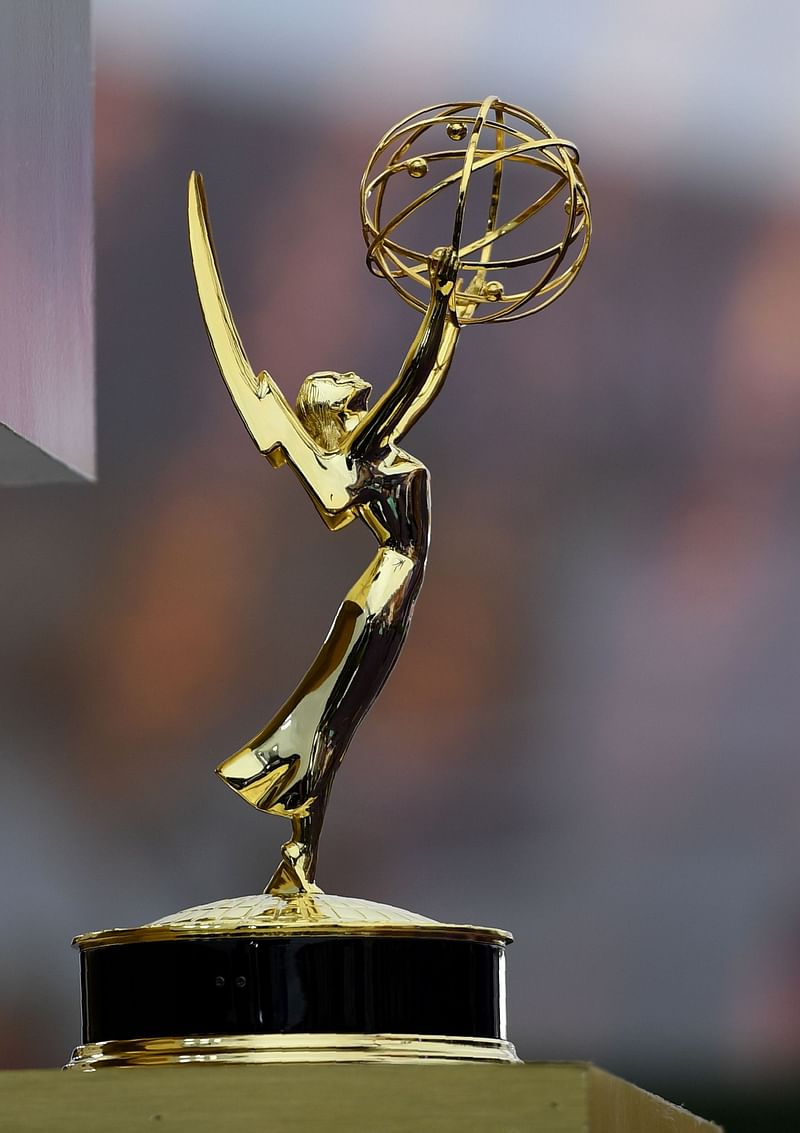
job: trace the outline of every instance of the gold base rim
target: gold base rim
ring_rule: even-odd
[[[165,1065],[210,1065],[300,1063],[402,1063],[496,1062],[520,1063],[513,1044],[506,1039],[378,1034],[278,1034],[270,1035],[196,1036],[121,1040],[111,1040],[78,1046],[64,1069],[89,1072],[107,1068],[151,1067]]]
[[[82,951],[123,944],[140,944],[190,939],[243,937],[257,939],[304,936],[339,937],[362,937],[464,940],[504,947],[513,941],[511,934],[503,930],[463,925],[434,924],[430,925],[359,925],[345,924],[270,926],[249,923],[238,925],[176,927],[148,925],[130,929],[112,929],[83,934],[74,938],[71,945]]]

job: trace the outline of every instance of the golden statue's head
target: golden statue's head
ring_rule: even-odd
[[[325,451],[331,452],[339,448],[345,436],[353,430],[366,413],[371,385],[352,372],[343,373],[324,371],[309,375],[302,384],[297,399],[296,406],[299,419],[309,433]]]

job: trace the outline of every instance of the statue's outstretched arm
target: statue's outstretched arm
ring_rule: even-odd
[[[350,436],[347,450],[357,455],[368,455],[378,452],[391,442],[397,441],[410,429],[439,393],[444,383],[455,349],[460,328],[456,315],[455,288],[459,261],[452,248],[431,259],[431,298],[422,323],[396,379]]]
[[[256,375],[246,355],[227,300],[219,272],[210,227],[202,177],[194,171],[189,179],[188,212],[191,253],[198,293],[208,335],[221,373],[238,412],[259,450],[277,467],[287,462],[294,468],[328,526],[334,530],[352,520],[349,487],[353,476],[343,455],[324,453],[304,428],[274,380],[264,371]]]

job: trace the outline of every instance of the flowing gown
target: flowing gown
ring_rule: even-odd
[[[321,821],[333,777],[358,726],[382,688],[395,663],[408,631],[413,607],[423,579],[430,527],[429,476],[425,466],[392,445],[383,461],[376,464],[364,463],[356,506],[359,514],[380,540],[377,554],[344,599],[321,649],[301,683],[261,732],[216,769],[223,780],[246,800],[261,810],[291,818],[316,815]]]

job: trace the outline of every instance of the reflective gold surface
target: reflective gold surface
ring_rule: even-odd
[[[362,219],[371,269],[386,276],[405,299],[425,314],[395,381],[369,409],[370,384],[353,373],[321,372],[306,377],[293,410],[268,372],[255,373],[247,357],[226,298],[213,245],[202,178],[195,172],[190,177],[188,207],[190,244],[199,297],[211,345],[228,390],[257,448],[276,468],[287,463],[297,475],[326,525],[336,531],[359,517],[376,537],[378,552],[342,602],[324,644],[299,685],[268,722],[249,742],[218,766],[218,775],[255,808],[291,819],[292,835],[282,848],[282,860],[266,889],[271,895],[318,894],[314,880],[320,832],[334,776],[355,731],[382,688],[402,648],[423,578],[429,542],[430,510],[428,469],[398,444],[442,389],[462,326],[470,322],[507,321],[547,305],[571,283],[585,258],[591,229],[588,197],[573,148],[528,113],[490,98],[481,103],[459,103],[418,113],[388,132],[369,161],[361,189]],[[445,233],[451,245],[421,254],[397,243],[397,226],[451,185],[455,188],[454,220]],[[492,260],[498,242],[514,235],[526,221],[566,193],[566,227],[556,244],[526,256]],[[535,201],[503,223],[497,223],[505,163],[550,175],[553,182]],[[398,172],[422,181],[437,162],[449,161],[452,171],[388,221],[382,219],[387,187]],[[491,188],[480,236],[464,243],[469,191],[481,169],[491,170]],[[544,264],[544,269],[524,291],[506,294],[494,274]],[[413,145],[436,130],[452,144],[450,150],[409,157]],[[484,129],[494,136],[491,149],[482,141]],[[408,288],[412,285],[424,292],[425,302]]]
[[[200,299],[214,352],[231,395],[257,446],[276,465],[290,463],[328,525],[333,531],[359,516],[373,532],[380,549],[344,600],[325,642],[300,685],[259,734],[217,768],[221,778],[254,807],[292,819],[293,836],[283,847],[283,860],[267,888],[273,895],[313,891],[318,838],[333,777],[352,736],[389,675],[403,643],[423,576],[429,537],[428,469],[396,444],[435,398],[446,376],[458,336],[453,304],[453,285],[458,261],[450,251],[430,260],[431,302],[397,379],[371,410],[366,407],[370,386],[354,374],[325,373],[312,375],[303,383],[295,415],[268,374],[255,375],[245,355],[222,288],[211,241],[201,179],[193,173],[189,189],[190,240]]]
[[[284,1034],[268,1035],[254,1035],[177,1037],[107,1041],[77,1047],[65,1069],[82,1071],[109,1068],[179,1064],[258,1064],[304,1062],[370,1062],[411,1063],[430,1062],[518,1062],[513,1045],[506,1040],[460,1037],[375,1034]]]
[[[112,944],[218,936],[266,937],[304,935],[438,937],[452,939],[466,939],[489,943],[506,944],[513,940],[511,934],[502,930],[465,925],[446,924],[395,907],[359,899],[316,893],[306,893],[286,897],[264,894],[228,899],[188,909],[138,927],[106,930],[80,935],[72,942],[83,949]]]

